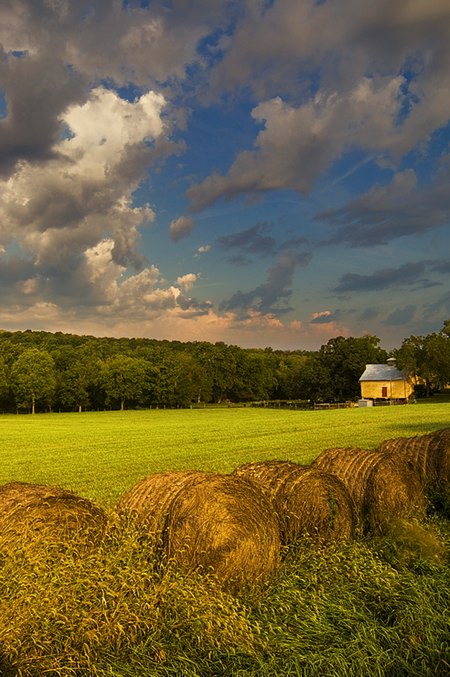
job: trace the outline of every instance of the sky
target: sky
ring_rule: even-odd
[[[335,336],[377,335],[386,350],[399,347],[406,337],[440,331],[450,311],[450,0],[103,0],[0,0],[0,329],[60,331],[83,335],[141,337],[185,341],[204,341],[283,350],[315,350]]]

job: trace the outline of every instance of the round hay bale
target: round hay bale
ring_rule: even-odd
[[[416,436],[404,438],[404,437],[386,440],[380,444],[377,450],[383,453],[390,453],[402,458],[417,474],[424,488],[427,489],[436,481],[438,475],[438,471],[435,454],[430,453],[430,448],[434,439],[429,435]]]
[[[357,513],[361,516],[363,505],[366,485],[368,477],[373,467],[381,457],[381,453],[358,448],[349,447],[347,448],[331,448],[324,451],[314,460],[311,466],[336,475],[346,486],[354,502]]]
[[[447,507],[447,511],[450,512],[450,428],[446,428],[430,434],[432,441],[431,447],[435,458],[435,464],[437,471],[436,488],[446,500]]]
[[[360,517],[361,525],[364,530],[377,530],[381,528],[394,517],[416,515],[422,515],[425,511],[425,497],[420,479],[411,467],[393,454],[378,450],[374,451],[355,448],[332,448],[321,453],[312,465],[332,473],[341,479],[348,488]]]
[[[14,550],[18,547],[46,548],[63,545],[88,546],[98,544],[105,534],[107,519],[105,512],[90,501],[62,488],[18,482],[11,482],[0,487],[0,548],[7,551]]]
[[[140,482],[120,499],[117,508],[119,513],[133,514],[146,531],[157,532],[166,557],[189,569],[197,569],[213,573],[224,582],[235,586],[264,580],[278,568],[280,553],[280,539],[278,522],[270,503],[256,487],[239,477],[203,472],[168,472],[151,475]]]
[[[153,474],[142,479],[120,498],[115,509],[120,514],[127,514],[141,522],[145,522],[146,529],[151,533],[162,535],[167,517],[170,511],[172,502],[180,491],[205,479],[211,474],[200,471],[167,471]]]
[[[380,451],[389,451],[409,465],[418,475],[423,487],[431,502],[438,509],[450,515],[450,428],[446,428],[428,434],[405,438],[398,438],[384,441],[379,447]]]
[[[426,513],[427,501],[421,480],[417,473],[396,454],[381,454],[380,458],[374,464],[367,478],[362,508],[363,520],[369,530],[374,531],[384,530],[391,521],[398,518],[424,517]]]
[[[335,476],[319,469],[301,465],[288,461],[262,461],[242,465],[234,471],[235,474],[256,483],[272,502],[279,518],[281,539],[283,544],[291,543],[304,534],[326,540],[349,540],[354,535],[356,520],[353,502],[345,485]]]
[[[281,460],[269,460],[265,461],[250,462],[240,466],[233,471],[233,474],[255,481],[262,487],[268,489],[268,494],[272,497],[279,486],[292,477],[296,478],[297,474],[310,466],[299,465],[293,461]]]
[[[450,483],[450,428],[445,428],[430,434],[437,442],[439,446],[439,466],[442,474]]]

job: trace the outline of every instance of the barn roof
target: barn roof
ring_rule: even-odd
[[[397,367],[386,364],[367,364],[365,370],[359,380],[360,381],[393,381],[404,380],[405,376]]]

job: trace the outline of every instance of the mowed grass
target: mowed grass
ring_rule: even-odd
[[[383,439],[420,434],[450,426],[450,402],[432,403],[403,406],[312,411],[252,408],[206,408],[202,409],[92,412],[78,414],[0,415],[0,440],[1,446],[0,483],[19,481],[59,485],[111,508],[119,496],[141,478],[157,471],[194,469],[221,472],[229,472],[242,463],[255,460],[286,459],[308,464],[325,448],[352,446],[375,448]]]

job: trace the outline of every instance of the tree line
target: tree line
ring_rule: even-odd
[[[389,353],[380,346],[380,338],[370,335],[357,338],[339,336],[331,339],[317,351],[285,351],[266,349],[246,349],[224,343],[161,341],[150,339],[123,338],[117,339],[29,330],[12,332],[0,330],[0,412],[79,411],[85,410],[163,407],[185,407],[201,403],[245,402],[283,400],[319,402],[341,402],[358,399],[360,393],[359,379],[367,363],[385,363]],[[450,319],[440,332],[423,337],[413,336],[405,340],[399,349],[392,351],[398,364],[413,381],[419,379],[425,395],[450,383]]]

